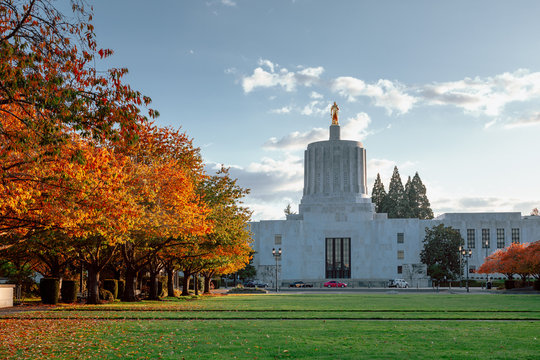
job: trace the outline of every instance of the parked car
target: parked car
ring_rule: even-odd
[[[264,288],[268,287],[268,284],[256,280],[254,281],[249,281],[243,285],[246,287],[251,287]]]
[[[388,287],[404,288],[408,288],[409,286],[408,282],[407,282],[403,279],[392,279],[394,280],[389,280]]]
[[[314,287],[312,286],[314,285],[305,283],[302,281],[297,281],[290,284],[289,287],[299,288]]]
[[[324,287],[347,287],[347,284],[345,283],[332,280],[324,283]]]

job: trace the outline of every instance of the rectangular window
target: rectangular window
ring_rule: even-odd
[[[397,259],[401,260],[404,259],[404,250],[398,250],[397,253]]]
[[[500,249],[505,247],[505,232],[504,228],[499,228],[495,231],[497,231],[497,248],[499,248]]]
[[[351,267],[350,238],[325,238],[326,246],[326,278],[350,278],[351,274],[350,267]]]
[[[399,244],[403,244],[404,242],[404,233],[397,233],[397,243]]]
[[[470,250],[471,249],[475,248],[475,229],[467,229],[467,246]]]
[[[399,265],[401,266],[397,266],[397,272],[398,274],[402,274],[403,270],[403,266]]]
[[[475,273],[476,269],[476,266],[474,265],[470,265],[469,268],[469,273]]]
[[[512,228],[511,232],[512,239],[512,243],[520,243],[520,229],[518,228]]]
[[[282,243],[282,236],[280,235],[275,235],[275,245],[281,245]]]
[[[490,229],[482,229],[482,248],[490,248]]]

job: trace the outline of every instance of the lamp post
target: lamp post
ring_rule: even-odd
[[[462,249],[461,252],[462,257],[464,257],[466,262],[466,291],[469,292],[469,267],[468,260],[472,255],[472,250],[470,249]]]
[[[462,286],[462,262],[461,264],[462,258],[461,254],[462,250],[462,246],[460,245],[458,249],[459,251],[460,256],[459,257],[459,266],[460,272],[459,276],[460,282],[460,289]]]
[[[488,250],[489,242],[486,238],[485,242],[486,256],[484,260],[484,262],[485,262],[488,256]],[[488,281],[488,275],[486,272],[486,281],[485,288],[487,291]]]
[[[272,253],[275,259],[276,264],[275,267],[275,282],[276,294],[278,291],[278,261],[281,256],[282,252],[281,248],[279,248],[276,252],[276,249],[274,247],[272,250]]]

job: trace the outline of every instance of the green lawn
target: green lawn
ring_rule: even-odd
[[[298,295],[273,295],[205,297],[197,300],[182,300],[128,304],[118,303],[96,306],[62,306],[52,311],[21,313],[0,320],[0,358],[17,359],[61,358],[206,359],[251,359],[300,358],[333,359],[468,358],[472,359],[501,358],[537,359],[540,348],[540,295],[492,295],[394,294]]]

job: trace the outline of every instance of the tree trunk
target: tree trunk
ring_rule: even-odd
[[[188,272],[184,270],[183,284],[181,296],[189,296],[189,285],[190,281],[191,273]]]
[[[209,275],[205,275],[204,278],[204,289],[203,294],[210,294],[210,286],[211,278],[213,278]]]
[[[88,282],[87,289],[88,293],[87,298],[87,304],[100,304],[99,295],[99,272],[95,266],[91,266],[87,266],[88,274]]]
[[[174,287],[173,278],[175,273],[172,267],[168,267],[166,268],[167,276],[167,287],[168,297],[173,297],[175,296],[174,291]]]
[[[194,289],[194,293],[196,296],[199,295],[198,282],[198,275],[196,272],[194,275],[193,273]]]
[[[135,293],[136,287],[136,285],[137,271],[128,268],[126,269],[125,278],[125,288],[123,296],[122,301],[128,302],[132,302],[139,301]]]
[[[149,281],[150,281],[149,291],[149,295],[148,299],[151,300],[159,300],[158,287],[157,281],[158,282],[157,276],[158,272],[150,271],[150,277]]]

